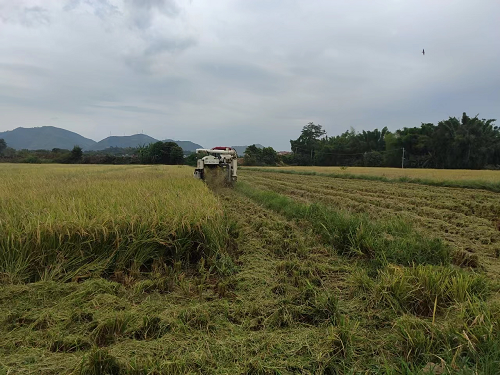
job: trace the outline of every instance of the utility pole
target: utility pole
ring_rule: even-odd
[[[313,149],[311,149],[311,165],[313,165]]]
[[[402,164],[402,169],[404,169],[404,158],[405,150],[403,146],[402,153],[402,162],[401,166]]]

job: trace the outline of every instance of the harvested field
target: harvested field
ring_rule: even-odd
[[[398,183],[403,182],[423,185],[487,190],[493,192],[500,193],[500,171],[490,170],[448,170],[424,169],[371,168],[353,167],[348,168],[336,167],[283,167],[279,168],[267,167],[245,167],[254,171],[273,172],[285,174],[314,175],[333,178],[366,180]]]
[[[498,194],[484,191],[282,174],[243,170],[233,190],[218,185],[214,191],[191,177],[192,168],[156,166],[38,166],[6,165],[0,167],[7,179],[0,181],[0,227],[4,236],[16,239],[2,242],[0,291],[0,374],[355,374],[421,374],[434,367],[443,373],[492,374],[500,373],[500,308],[497,249],[498,239],[494,223],[498,210]]]
[[[438,181],[448,180],[459,181],[471,181],[500,182],[500,171],[494,170],[451,170],[435,169],[413,168],[407,168],[403,169],[399,168],[371,167],[339,167],[329,166],[325,167],[317,166],[289,166],[277,168],[269,167],[265,169],[292,171],[297,171],[314,172],[326,174],[333,173],[372,176],[380,176],[392,179],[397,179],[402,177],[426,179]],[[254,168],[252,167],[244,167],[247,168]],[[260,169],[263,167],[257,167]]]
[[[321,202],[329,206],[355,212],[368,214],[373,219],[399,217],[413,223],[425,233],[443,238],[458,250],[480,255],[485,266],[491,267],[494,277],[498,276],[497,260],[500,249],[500,231],[497,226],[500,219],[500,194],[479,190],[426,186],[404,183],[391,184],[383,182],[346,179],[333,179],[326,177],[293,175],[245,170],[242,179],[255,187],[272,190],[305,202]]]

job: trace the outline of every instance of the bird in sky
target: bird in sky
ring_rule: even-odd
[[[423,48],[422,53],[424,56],[425,54],[425,50]]]

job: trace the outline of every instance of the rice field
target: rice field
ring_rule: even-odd
[[[426,179],[436,181],[444,181],[448,180],[457,181],[479,181],[500,183],[500,170],[451,170],[435,169],[413,168],[407,168],[403,169],[399,168],[371,167],[356,167],[318,166],[288,166],[284,167],[279,167],[279,170],[292,171],[297,171],[314,172],[324,174],[348,174],[364,176],[378,176],[385,177],[389,179],[397,179],[404,177],[418,179]],[[278,168],[270,167],[265,168],[275,170]],[[254,168],[252,167],[244,167],[247,168]]]
[[[193,179],[191,167],[161,166],[0,165],[0,338],[0,374],[451,374],[500,374],[500,194],[491,191],[400,182],[279,173],[245,168],[233,189]]]
[[[500,252],[500,194],[481,190],[429,186],[407,183],[390,184],[378,181],[350,179],[334,179],[322,176],[304,176],[296,174],[285,174],[248,170],[244,180],[256,188],[271,190],[304,202],[321,202],[328,206],[352,212],[364,213],[375,219],[398,217],[416,226],[429,235],[438,236],[463,253],[474,258],[481,257],[484,265],[491,265],[493,278],[500,276],[497,259]]]
[[[11,282],[67,279],[105,272],[113,272],[133,268],[138,270],[158,258],[170,258],[174,261],[185,261],[215,254],[224,246],[226,225],[222,208],[208,188],[191,178],[191,169],[186,167],[88,166],[50,166],[2,165],[2,178],[0,182],[0,277]]]

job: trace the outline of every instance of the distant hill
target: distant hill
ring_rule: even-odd
[[[243,157],[246,149],[249,146],[232,146],[233,149],[235,149],[239,157]],[[260,144],[254,144],[259,148],[264,148],[264,146]]]
[[[83,150],[87,150],[94,146],[97,143],[95,141],[84,137],[74,132],[59,128],[50,126],[43,126],[45,127],[25,128],[20,127],[10,131],[0,132],[0,139],[3,138],[6,142],[8,146],[18,150],[23,149],[36,150],[40,149],[51,150],[54,148],[67,149],[71,149],[76,145],[80,146]]]
[[[131,147],[135,148],[142,145],[149,145],[147,144],[158,142],[158,140],[147,135],[143,134],[137,134],[129,136],[111,136],[104,139],[96,143],[91,149],[95,151],[99,150],[103,150],[107,148],[113,147],[126,148]]]
[[[197,148],[202,148],[204,147],[200,145],[192,142],[190,141],[179,141],[168,139],[167,139],[162,142],[174,142],[178,144],[183,150],[185,153],[188,152],[195,152]]]
[[[157,142],[159,140],[144,134],[139,134],[128,136],[110,136],[98,142],[84,137],[74,132],[59,128],[50,126],[44,126],[45,127],[25,128],[20,127],[10,131],[0,132],[0,139],[4,139],[9,147],[19,150],[23,149],[34,150],[51,150],[54,148],[66,149],[70,150],[76,145],[80,146],[84,151],[101,151],[112,147],[117,148],[135,148],[141,145],[146,145]],[[193,152],[198,148],[204,148],[200,145],[189,141],[178,141],[167,139],[164,142],[172,141],[177,143],[183,150],[185,154]]]

